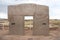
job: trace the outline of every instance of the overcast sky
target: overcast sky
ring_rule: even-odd
[[[49,13],[50,19],[60,19],[60,0],[0,0],[0,18],[3,18],[7,19],[8,17],[8,5],[15,5],[23,3],[33,3],[42,5],[46,5],[49,6]]]

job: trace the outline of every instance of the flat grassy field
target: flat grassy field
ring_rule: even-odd
[[[20,35],[7,35],[9,33],[9,30],[0,30],[0,40],[60,40],[60,20],[51,20],[49,21],[49,36],[32,36],[32,28],[33,28],[33,26],[31,27],[31,25],[33,25],[33,23],[32,20],[29,21],[25,21],[25,26],[24,29],[25,29],[24,31],[25,31],[25,35],[24,36],[20,36]],[[30,27],[29,26],[30,25]],[[31,27],[31,28],[30,27]]]

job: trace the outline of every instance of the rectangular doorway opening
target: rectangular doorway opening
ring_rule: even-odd
[[[32,32],[33,26],[33,16],[24,16],[24,34],[27,35],[32,35],[32,34],[33,30]]]

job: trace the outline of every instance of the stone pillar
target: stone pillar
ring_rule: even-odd
[[[13,16],[13,19],[11,23],[10,21],[11,24],[9,30],[10,28],[10,34],[11,34],[15,35],[13,34],[18,35],[24,35],[24,27],[23,29],[24,25],[23,21],[24,23],[23,19],[24,20],[23,16]]]

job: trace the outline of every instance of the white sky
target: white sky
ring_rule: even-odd
[[[32,19],[33,21],[33,16],[24,16],[24,20],[31,20]]]
[[[60,0],[0,0],[0,18],[8,18],[8,14],[7,16],[8,12],[7,8],[8,10],[7,6],[10,5],[15,5],[23,3],[34,3],[42,5],[46,5],[49,6],[49,13],[50,19],[60,19]]]

